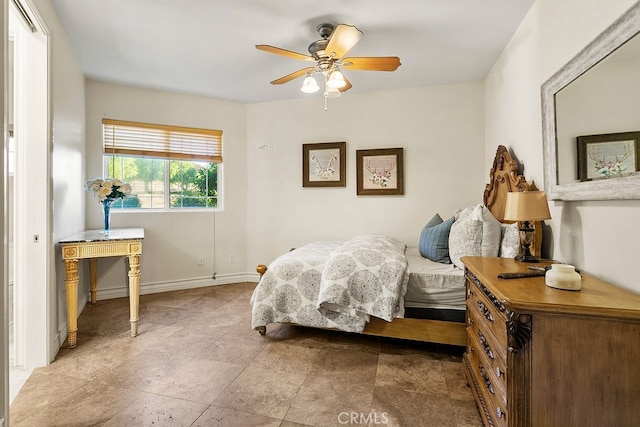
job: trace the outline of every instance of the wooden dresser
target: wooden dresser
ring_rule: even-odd
[[[468,346],[463,358],[464,374],[471,387],[484,423],[488,426],[638,426],[640,422],[640,296],[582,273],[582,289],[578,291],[559,290],[545,286],[543,277],[515,279],[498,279],[498,273],[527,271],[528,264],[505,258],[464,257],[467,292],[467,318]]]

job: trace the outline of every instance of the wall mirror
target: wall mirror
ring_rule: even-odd
[[[545,190],[551,200],[593,200],[640,199],[640,157],[638,135],[640,135],[640,109],[638,105],[640,94],[640,2],[633,6],[582,50],[568,63],[542,85],[542,111]],[[619,159],[624,167],[607,174],[608,169],[597,171],[596,166],[597,162],[607,163]]]

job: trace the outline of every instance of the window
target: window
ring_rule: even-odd
[[[210,208],[220,207],[219,180],[222,167],[222,131],[122,121],[118,120],[103,119],[104,168],[108,177],[116,178],[129,183],[134,191],[131,197],[114,203],[114,208],[160,209]]]

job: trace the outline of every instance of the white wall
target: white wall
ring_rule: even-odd
[[[252,104],[247,107],[247,151],[246,156],[248,175],[247,260],[252,271],[257,263],[268,263],[291,248],[316,240],[343,240],[361,233],[383,233],[403,240],[410,245],[417,246],[419,235],[425,223],[438,211],[445,220],[455,209],[482,202],[483,188],[488,181],[488,170],[482,162],[484,143],[483,83],[472,83],[370,93],[347,93],[337,99],[329,99],[327,112],[323,108],[323,97],[316,94],[307,99]],[[390,148],[404,147],[405,194],[401,196],[356,196],[355,152],[359,149]],[[346,141],[347,187],[302,188],[302,143]]]
[[[218,129],[223,130],[223,184],[224,210],[216,213],[208,212],[140,212],[136,213],[112,211],[112,224],[113,228],[144,227],[145,235],[141,260],[141,293],[218,283],[227,276],[228,280],[243,281],[245,276],[233,276],[246,271],[246,189],[247,173],[245,148],[246,132],[245,105],[189,95],[136,88],[87,80],[86,85],[86,120],[87,136],[86,179],[103,176],[102,163],[102,118],[116,119],[192,127]],[[125,296],[127,287],[125,264],[122,259],[107,258],[98,260],[98,297]],[[86,228],[102,228],[101,206],[97,200],[88,195],[86,203]],[[197,259],[202,256],[206,264],[199,267]],[[217,273],[218,282],[212,280],[214,269]],[[235,263],[229,263],[229,256],[235,257]],[[215,224],[215,255],[214,250],[214,220]],[[75,184],[83,185],[84,179]]]
[[[635,2],[630,0],[537,0],[485,81],[486,113],[486,144],[485,153],[486,167],[490,166],[495,144],[503,144],[512,149],[524,163],[526,180],[535,180],[539,188],[543,188],[543,165],[540,86],[595,37]],[[640,201],[619,201],[593,202],[550,202],[553,220],[547,222],[552,228],[551,257],[573,264],[587,272],[640,293],[640,285],[632,267],[637,258],[637,243],[640,236],[640,230],[636,225],[640,209]]]

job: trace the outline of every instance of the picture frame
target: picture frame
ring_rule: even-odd
[[[640,131],[625,132],[595,135],[577,136],[577,150],[578,180],[583,181],[599,180],[631,175],[640,170]]]
[[[403,148],[387,148],[385,149],[378,149],[356,150],[357,195],[404,195]]]
[[[315,143],[303,144],[302,161],[303,169],[302,173],[303,183],[303,187],[346,187],[346,142],[330,142],[326,143]]]

